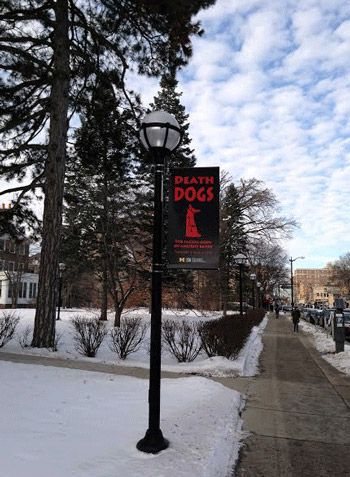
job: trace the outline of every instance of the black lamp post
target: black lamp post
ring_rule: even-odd
[[[293,279],[293,262],[297,260],[298,259],[302,259],[306,258],[304,256],[300,256],[293,259],[292,257],[289,259],[291,267],[291,305],[293,309],[294,307],[294,296]]]
[[[61,301],[62,289],[63,273],[66,267],[64,263],[59,263],[59,281],[58,300],[58,307],[57,316],[56,320],[60,320],[60,315]]]
[[[261,282],[257,282],[256,284],[258,291],[258,306],[260,309],[261,305],[261,289],[262,285]]]
[[[150,151],[154,161],[155,175],[154,207],[153,242],[152,273],[151,314],[150,372],[148,401],[149,405],[149,425],[145,435],[137,444],[137,449],[144,452],[155,454],[168,447],[169,443],[163,436],[160,426],[160,392],[161,370],[161,326],[162,304],[162,283],[163,261],[162,251],[163,245],[163,180],[166,155],[173,151],[179,146],[182,136],[177,120],[169,113],[162,111],[157,111],[146,116],[143,121],[140,132],[140,138],[145,148]]]
[[[234,258],[234,263],[238,265],[239,267],[239,283],[240,289],[239,287],[240,295],[240,315],[243,315],[243,268],[248,262],[248,260],[246,256],[242,253],[238,253]]]
[[[255,284],[256,274],[252,273],[251,275],[250,273],[250,278],[252,282],[252,304],[254,310],[255,308]]]

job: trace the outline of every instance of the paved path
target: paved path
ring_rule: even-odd
[[[244,444],[240,460],[234,475],[238,477],[329,477],[341,477],[350,476],[350,378],[329,365],[315,349],[311,336],[300,332],[294,334],[289,317],[282,315],[277,319],[271,314],[263,336],[264,348],[261,357],[261,374],[249,380],[247,406],[242,414],[244,429],[251,434]]]
[[[16,363],[30,364],[37,365],[68,368],[71,369],[77,369],[94,372],[107,373],[134,377],[144,379],[149,379],[149,370],[146,368],[126,366],[122,366],[115,364],[107,364],[99,362],[95,362],[78,360],[72,360],[25,354],[15,353],[11,353],[1,350],[0,355],[0,361],[8,361]],[[244,378],[238,377],[232,378],[218,377],[220,378],[211,377],[210,379],[218,382],[230,388],[245,394],[247,391],[249,383],[249,378]],[[161,378],[176,378],[191,377],[192,375],[183,373],[162,371]]]

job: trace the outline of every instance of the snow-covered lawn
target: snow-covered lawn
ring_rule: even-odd
[[[170,447],[157,455],[144,454],[136,449],[136,444],[145,434],[148,424],[148,380],[107,374],[37,365],[17,364],[0,361],[2,381],[0,397],[0,433],[2,437],[0,446],[1,476],[6,477],[137,477],[226,477],[234,467],[244,435],[240,413],[244,405],[245,396],[205,377],[194,376],[161,380],[161,428],[165,437],[170,441]],[[254,330],[236,361],[230,361],[219,357],[210,360],[201,355],[193,363],[179,364],[167,353],[163,352],[163,369],[210,375],[254,375],[258,369],[258,360],[262,347],[261,337],[267,322],[267,318]],[[96,358],[84,358],[74,350],[69,319],[78,312],[63,310],[57,328],[62,337],[58,352],[53,353],[46,350],[22,349],[17,340],[12,340],[0,351],[44,355],[84,361],[88,360],[118,363],[116,357],[105,342]],[[144,348],[127,360],[117,364],[148,367],[148,343]],[[33,326],[34,310],[18,310],[22,317],[18,329],[19,337],[27,326]],[[198,318],[193,312],[188,312],[179,319],[212,319],[214,315]],[[128,314],[133,317],[137,313],[149,321],[149,315],[144,309]],[[85,311],[79,310],[79,315],[88,315]],[[111,318],[107,326],[113,326]]]
[[[32,354],[57,358],[108,363],[113,363],[124,366],[149,368],[149,329],[143,344],[140,350],[128,356],[127,360],[119,360],[116,354],[109,347],[109,335],[105,338],[95,358],[87,358],[82,356],[75,350],[73,340],[73,330],[70,322],[72,317],[79,315],[89,317],[98,317],[98,311],[84,310],[61,310],[61,320],[57,321],[56,332],[61,336],[56,353],[45,349],[20,348],[19,339],[27,327],[33,328],[35,309],[19,309],[15,310],[21,317],[16,333],[17,337],[8,343],[3,349],[4,351],[27,354]],[[175,357],[164,348],[162,354],[162,369],[168,371],[215,376],[249,376],[257,372],[257,357],[261,352],[261,336],[268,320],[265,318],[259,327],[255,327],[244,348],[236,360],[229,360],[222,357],[208,358],[203,352],[191,363],[178,363]],[[164,310],[162,318],[194,321],[205,321],[218,318],[222,315],[218,312],[200,314],[199,312],[186,310],[182,312],[168,310]],[[143,321],[150,323],[150,315],[146,309],[128,310],[122,316],[129,317],[141,317]],[[107,324],[108,328],[113,328],[113,313],[111,313]]]
[[[339,370],[349,375],[350,375],[350,346],[349,342],[345,341],[344,352],[338,353],[335,354],[335,343],[331,335],[324,329],[318,326],[313,325],[301,319],[299,327],[302,331],[313,334],[316,348],[321,354],[324,359]]]
[[[239,411],[243,403],[242,395],[206,378],[196,377],[162,380],[161,428],[165,437],[170,441],[170,447],[157,455],[144,454],[136,449],[136,442],[143,437],[147,428],[148,410],[147,399],[148,381],[134,378],[58,368],[0,362],[2,381],[0,399],[0,429],[1,437],[0,456],[2,477],[74,477],[162,477],[199,476],[224,477],[234,464],[237,457],[242,435]]]

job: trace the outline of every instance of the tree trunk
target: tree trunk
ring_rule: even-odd
[[[48,152],[45,170],[45,196],[42,239],[42,245],[39,278],[39,286],[32,347],[53,347],[55,338],[55,322],[58,276],[58,266],[61,236],[62,214],[65,169],[68,120],[67,119],[69,97],[69,47],[68,24],[68,0],[56,0],[56,22],[53,39],[54,58],[52,86],[50,100],[50,122]]]
[[[108,300],[108,277],[106,267],[106,261],[104,261],[104,266],[105,270],[103,270],[102,281],[102,290],[101,309],[101,313],[100,320],[105,321],[107,321]]]
[[[121,321],[121,309],[117,306],[119,305],[115,304],[115,314],[114,323],[114,327],[120,327]]]

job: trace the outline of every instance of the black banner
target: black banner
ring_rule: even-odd
[[[167,248],[168,268],[187,269],[217,269],[219,265],[219,167],[198,167],[194,168],[180,168],[171,170],[171,176],[169,204],[169,223]]]

